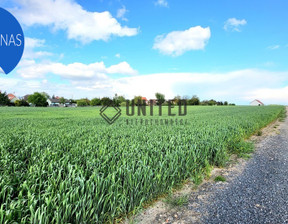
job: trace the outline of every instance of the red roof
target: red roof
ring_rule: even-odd
[[[147,98],[146,97],[142,97],[142,101],[143,100],[147,101]]]
[[[261,101],[256,99],[256,101],[263,105],[265,104],[261,102]]]
[[[13,94],[8,94],[8,95],[9,100],[13,100],[11,99],[15,98],[17,97]]]

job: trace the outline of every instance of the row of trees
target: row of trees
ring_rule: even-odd
[[[112,99],[108,97],[98,98],[93,98],[92,100],[86,99],[88,98],[77,100],[76,102],[78,107],[79,106],[94,106],[107,105],[114,104],[112,105],[122,106],[126,105],[126,100],[124,96],[118,96],[116,93],[115,95]]]
[[[193,95],[191,98],[188,96],[184,96],[182,97],[178,95],[171,99],[170,100],[170,101],[177,105],[183,100],[187,101],[187,105],[226,105],[236,105],[233,103],[228,103],[228,101],[217,101],[213,99],[200,101],[199,97],[197,95]],[[158,105],[160,104],[166,106],[164,105],[168,105],[168,100],[165,99],[165,95],[160,93],[156,93],[155,96],[157,100],[156,104]],[[138,96],[134,97],[134,102],[136,103],[140,100],[141,103],[143,104],[142,96]]]
[[[6,92],[0,92],[0,105],[3,106],[30,106],[29,102],[30,103],[36,106],[40,106],[44,107],[48,105],[47,100],[49,97],[49,95],[48,94],[43,92],[43,93],[36,92],[33,94],[28,96],[27,102],[25,99],[17,100],[13,103],[10,101]]]
[[[126,106],[126,100],[124,96],[119,96],[116,94],[112,99],[108,97],[98,98],[94,98],[90,100],[86,98],[77,100],[69,99],[62,98],[64,97],[59,98],[59,103],[63,104],[68,103],[72,104],[73,103],[77,103],[77,106],[92,106],[109,105],[111,104],[119,106]],[[236,105],[234,104],[230,104],[226,101],[222,102],[223,101],[217,101],[213,99],[200,101],[199,97],[195,95],[190,98],[189,96],[184,96],[182,97],[178,95],[173,98],[174,99],[169,100],[176,105],[180,103],[182,99],[187,101],[187,105],[210,105],[208,106],[217,105]],[[16,106],[29,106],[29,103],[36,106],[40,106],[44,107],[48,105],[47,100],[50,96],[44,92],[40,93],[36,92],[33,94],[28,96],[27,102],[24,99],[20,100],[16,100],[14,104]],[[165,95],[160,93],[155,93],[156,101],[152,103],[157,105],[164,105],[162,106],[168,105],[168,101],[165,100]],[[14,105],[10,101],[6,92],[2,93],[0,91],[0,105]],[[141,96],[135,96],[133,100],[136,105],[140,102],[143,105],[149,103]],[[56,99],[53,95],[51,99]]]

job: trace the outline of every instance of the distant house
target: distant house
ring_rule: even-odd
[[[146,106],[148,102],[148,101],[146,97],[142,97],[141,99],[143,104],[144,103]]]
[[[18,98],[13,94],[9,93],[11,94],[8,94],[8,99],[13,103],[15,103],[16,100],[19,100],[19,98]]]
[[[60,100],[55,98],[54,99],[50,98],[48,99],[47,100],[48,106],[52,107],[55,106],[53,107],[57,106],[56,107],[60,106]]]
[[[23,95],[22,100],[27,101],[28,101],[28,96],[29,98],[30,94],[28,94],[24,96]]]
[[[259,100],[256,99],[254,100],[251,102],[250,101],[250,106],[264,106],[264,104]]]
[[[64,105],[63,103],[60,103],[60,97],[59,99],[55,98],[50,98],[48,99],[47,100],[48,106],[51,107],[75,107],[78,105],[74,103],[69,102],[71,101],[65,100],[65,101]]]
[[[148,101],[148,105],[151,105],[156,106],[157,104],[157,100],[155,99],[151,99]]]

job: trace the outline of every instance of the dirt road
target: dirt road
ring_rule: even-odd
[[[202,218],[203,223],[257,223],[261,224],[268,223],[288,223],[288,118],[279,128],[279,134],[274,136],[267,137],[261,141],[252,159],[248,161],[243,172],[228,185],[226,189],[218,192],[209,199],[210,202],[206,209],[206,216]]]

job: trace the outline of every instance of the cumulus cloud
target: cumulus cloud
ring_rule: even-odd
[[[37,48],[45,47],[45,40],[43,39],[39,39],[35,38],[25,37],[25,47],[23,55],[23,59],[33,59],[40,58],[46,56],[52,56],[53,54],[53,53],[45,51],[35,51],[36,47]]]
[[[128,11],[125,6],[121,6],[123,7],[117,10],[117,14],[116,17],[125,21],[129,21],[128,20],[125,16],[125,15]]]
[[[166,35],[160,35],[155,38],[155,43],[154,41],[153,49],[156,49],[160,51],[160,53],[167,55],[177,56],[181,55],[187,51],[204,49],[211,35],[210,29],[209,27],[203,28],[200,26],[195,26],[197,27],[192,27],[187,30],[181,31],[175,31],[171,32]]]
[[[113,65],[108,68],[107,67],[107,72],[110,74],[121,74],[132,75],[136,75],[137,73],[137,71],[132,68],[125,60],[124,62],[122,62],[116,65]]]
[[[74,39],[82,42],[83,43],[88,43],[95,40],[102,40],[107,41],[112,36],[135,36],[138,32],[138,28],[130,28],[126,26],[122,26],[108,11],[100,12],[90,12],[85,10],[78,4],[72,0],[16,0],[19,6],[19,7],[12,9],[13,12],[21,22],[27,26],[39,25],[48,26],[52,26],[56,30],[65,30],[69,39]]]
[[[288,84],[287,86],[278,88],[262,88],[254,90],[249,92],[249,97],[245,97],[245,99],[249,100],[250,99],[263,99],[265,103],[266,102],[267,102],[271,104],[288,104],[287,95],[288,97]]]
[[[256,98],[262,101],[266,104],[272,104],[276,103],[283,104],[288,104],[287,92],[288,84],[288,72],[273,72],[265,70],[250,69],[222,73],[162,73],[130,77],[126,77],[108,82],[112,84],[113,88],[110,89],[111,93],[116,92],[131,98],[136,95],[141,95],[151,99],[155,98],[155,92],[159,92],[164,93],[167,99],[171,99],[177,95],[192,95],[196,94],[202,99],[209,99],[213,98],[217,100],[226,100],[240,104],[247,104]],[[268,92],[264,93],[266,89]]]
[[[45,78],[45,75],[50,73],[61,76],[63,78],[70,80],[90,80],[94,79],[100,80],[104,80],[108,78],[107,74],[115,74],[134,75],[138,72],[135,70],[125,61],[118,64],[107,67],[105,66],[104,62],[97,62],[89,64],[85,64],[77,62],[65,65],[66,64],[52,62],[48,63],[37,63],[33,60],[24,60],[21,65],[17,72],[21,77],[26,78],[32,79],[39,78]]]
[[[245,19],[239,20],[235,18],[229,18],[226,22],[225,20],[224,29],[227,31],[235,31],[240,32],[241,30],[240,31],[240,26],[243,26],[247,24],[247,21]]]
[[[25,47],[30,48],[40,47],[44,46],[45,42],[45,40],[44,39],[40,39],[27,37],[25,39]]]
[[[249,69],[234,71],[223,73],[162,73],[133,76],[128,76],[116,79],[109,77],[106,66],[99,62],[98,64],[86,65],[85,70],[81,64],[73,64],[58,68],[64,69],[59,76],[68,80],[68,83],[56,83],[47,78],[37,79],[23,79],[19,78],[15,79],[7,77],[0,77],[0,89],[9,92],[15,92],[19,96],[36,91],[45,91],[52,95],[54,94],[71,98],[72,95],[76,98],[85,97],[91,98],[96,96],[99,97],[108,96],[112,97],[116,93],[123,95],[128,98],[132,98],[136,95],[141,95],[151,99],[155,99],[155,93],[158,92],[165,94],[166,99],[171,99],[177,95],[198,95],[201,100],[208,99],[225,100],[239,104],[249,104],[252,100],[257,99],[261,100],[265,104],[288,104],[288,71],[284,72],[274,72],[265,70]],[[90,76],[89,71],[93,70],[92,67],[100,73],[107,74],[104,76],[98,75]],[[86,71],[83,78],[74,77],[80,69]]]
[[[167,0],[158,0],[155,2],[155,6],[156,5],[164,7],[168,7],[168,3]]]

